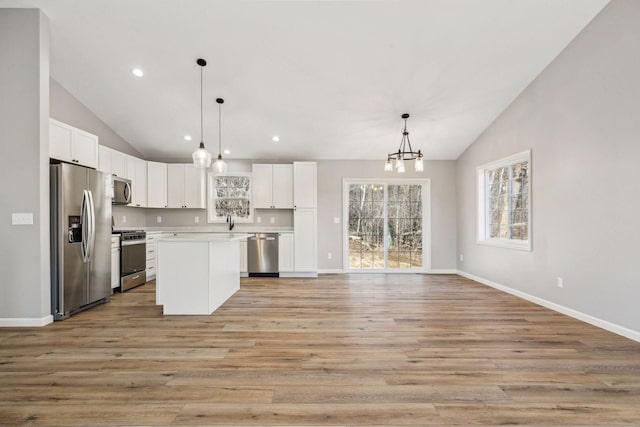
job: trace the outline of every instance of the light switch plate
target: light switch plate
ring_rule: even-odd
[[[12,213],[12,225],[33,225],[33,213]]]
[[[333,220],[334,223],[336,224],[340,223],[340,218],[338,217],[334,217]]]
[[[122,223],[126,223],[127,222],[126,217],[127,216],[122,216]]]
[[[273,224],[275,223],[275,217],[270,217],[270,223]]]
[[[195,216],[194,221],[195,223],[199,223],[199,216]]]
[[[161,223],[162,221],[162,220],[161,216],[157,216],[157,223]]]
[[[256,220],[257,223],[261,223],[261,217],[257,217]]]

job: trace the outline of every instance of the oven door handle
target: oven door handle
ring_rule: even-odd
[[[139,245],[145,245],[147,241],[143,240],[131,240],[129,241],[121,241],[121,246],[128,246],[141,244]]]

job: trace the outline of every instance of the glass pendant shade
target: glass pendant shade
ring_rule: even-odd
[[[396,162],[396,167],[397,173],[405,173],[405,169],[404,160],[402,159],[398,159]]]
[[[222,175],[226,174],[227,172],[228,167],[227,163],[223,160],[221,155],[219,155],[215,163],[214,164],[214,169],[217,174]]]
[[[384,171],[387,172],[392,172],[393,170],[393,165],[391,159],[387,159],[387,160],[384,167]]]
[[[421,156],[415,160],[415,171],[418,172],[423,172],[424,170],[424,166],[423,157]]]
[[[194,166],[197,168],[205,169],[209,167],[212,161],[212,157],[210,153],[205,149],[204,145],[205,144],[201,142],[199,147],[192,155]]]

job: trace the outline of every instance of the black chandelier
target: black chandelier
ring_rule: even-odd
[[[423,155],[419,149],[416,153],[412,148],[409,138],[409,133],[407,130],[407,120],[410,116],[407,112],[401,115],[405,122],[401,141],[397,152],[389,153],[384,169],[387,173],[393,171],[394,167],[392,161],[395,160],[395,168],[398,173],[405,173],[405,169],[404,160],[415,160],[415,171],[420,172],[424,171]]]

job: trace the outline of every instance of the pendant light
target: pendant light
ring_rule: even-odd
[[[200,67],[201,74],[200,89],[201,98],[200,107],[201,112],[200,116],[201,140],[199,147],[192,155],[194,165],[196,168],[207,169],[211,164],[212,156],[205,148],[203,140],[203,72],[203,68],[207,65],[206,60],[199,58],[196,62]]]
[[[221,142],[221,106],[224,102],[224,99],[218,97],[216,100],[219,106],[219,153],[217,159],[214,164],[214,169],[216,173],[222,175],[226,174],[228,166],[226,162],[225,163],[222,157]]]
[[[383,170],[387,172],[392,172],[394,168],[393,160],[395,160],[395,168],[397,173],[405,173],[405,160],[415,160],[414,168],[416,172],[424,172],[424,165],[423,156],[420,150],[416,152],[413,151],[409,138],[409,133],[407,130],[407,120],[410,116],[407,112],[400,117],[405,120],[402,138],[397,152],[389,153]]]

